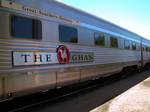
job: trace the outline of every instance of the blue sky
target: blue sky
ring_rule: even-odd
[[[127,29],[140,35],[146,38],[150,39],[150,0],[56,0],[72,6],[76,8],[80,9],[84,11],[92,14],[109,21]]]

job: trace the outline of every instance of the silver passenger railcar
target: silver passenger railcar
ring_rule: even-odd
[[[125,68],[130,67],[134,67],[139,68],[149,63],[150,61],[150,41],[145,39],[138,35],[111,23],[94,16],[71,7],[55,1],[45,0],[12,0],[14,1],[0,0],[0,27],[1,25],[0,34],[0,101],[10,98],[47,90],[81,82],[94,79],[101,77],[105,77],[113,74],[119,72]]]

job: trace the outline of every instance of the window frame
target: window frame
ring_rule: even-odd
[[[133,51],[137,50],[137,46],[136,42],[132,42],[132,50],[135,50]],[[133,46],[134,45],[136,46]],[[135,47],[135,48],[134,49],[134,47]]]
[[[105,34],[103,32],[94,32],[94,45],[104,47],[106,46],[105,44],[107,43],[105,43],[106,40],[105,40]],[[100,44],[96,44],[96,35],[98,34],[99,35],[100,39],[102,38],[102,40],[103,41],[101,45],[101,42],[100,42]],[[101,34],[102,34],[102,37]],[[101,40],[100,41],[101,41]]]
[[[150,47],[146,46],[146,52],[149,52],[149,48]]]
[[[129,50],[130,50],[130,41],[128,40],[124,40],[124,49]],[[128,46],[126,46],[126,42],[128,42]]]
[[[119,48],[118,38],[113,36],[110,36],[110,47],[113,48]],[[114,39],[117,43],[118,44],[114,43],[116,44],[115,46],[111,45],[114,44],[112,43],[112,39]]]
[[[77,38],[79,37],[78,34],[78,29],[74,27],[62,24],[59,24],[58,27],[58,32],[59,38],[59,42],[68,43],[74,44],[78,44],[79,39]],[[76,37],[75,40],[76,38],[75,42],[62,41],[60,31],[60,27],[71,28],[73,30],[75,30],[76,36]]]
[[[148,47],[148,52],[150,52],[150,47]]]
[[[10,33],[11,37],[19,39],[24,39],[33,40],[31,39],[36,40],[42,40],[43,36],[42,33],[43,35],[42,29],[43,25],[42,27],[42,21],[38,19],[27,17],[20,15],[16,15],[12,14],[14,15],[10,15]],[[12,22],[14,21],[13,18],[13,17],[17,17],[30,20],[32,23],[32,37],[27,37],[15,36],[18,34],[13,34],[13,29],[12,31],[13,27],[13,24],[16,24]],[[41,25],[39,27],[35,26],[37,25]],[[39,36],[35,36],[38,35],[39,32],[40,34]],[[38,24],[36,24],[37,21]]]

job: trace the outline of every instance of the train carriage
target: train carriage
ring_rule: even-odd
[[[105,77],[121,71],[125,68],[132,67],[138,68],[142,67],[150,62],[150,41],[136,34],[109,22],[99,18],[87,13],[55,1],[43,0],[16,0],[10,1],[4,0],[0,0],[0,27],[1,25],[0,34],[0,97],[1,101],[10,98],[24,95],[47,90],[61,87],[82,82],[84,81],[91,80],[101,77]]]

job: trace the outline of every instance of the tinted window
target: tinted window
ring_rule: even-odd
[[[105,37],[103,33],[94,33],[95,45],[105,46]]]
[[[127,40],[125,40],[124,43],[124,48],[126,49],[130,49],[130,42]]]
[[[65,26],[61,25],[59,25],[59,38],[61,42],[68,42],[73,43],[77,43],[78,39],[77,29],[72,27]]]
[[[146,52],[150,51],[149,50],[148,46],[147,48],[146,46]]]
[[[110,38],[110,47],[117,48],[118,48],[118,42],[117,38],[111,37]]]
[[[13,37],[22,38],[37,39],[41,39],[42,37],[42,26],[40,21],[36,20],[23,17],[19,16],[12,16],[11,19],[11,34]]]
[[[134,42],[132,42],[132,50],[136,50],[136,43]]]

